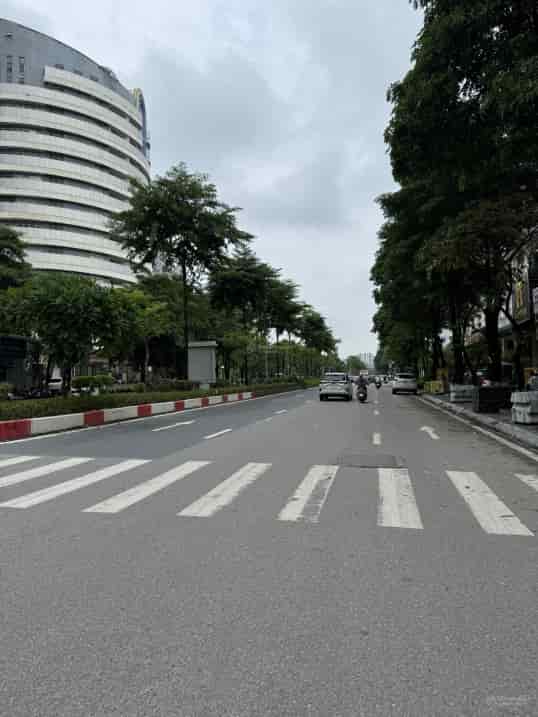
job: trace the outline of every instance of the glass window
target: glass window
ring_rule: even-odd
[[[24,74],[25,72],[25,57],[21,56],[19,58],[19,74]]]

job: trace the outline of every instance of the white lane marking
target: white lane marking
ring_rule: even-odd
[[[283,410],[276,411],[275,414],[276,415],[284,414],[288,412],[287,409],[283,409]]]
[[[420,431],[423,432],[427,433],[432,440],[439,440],[439,437],[433,428],[426,426],[420,427]]]
[[[476,519],[484,531],[489,534],[530,536],[534,535],[508,508],[475,472],[447,471],[448,476],[456,489],[464,499]]]
[[[208,435],[204,437],[204,440],[209,440],[223,435],[228,433],[232,431],[231,427],[209,435]]]
[[[12,474],[0,478],[0,487],[4,487],[17,484],[39,477],[46,475],[50,475],[58,471],[70,468],[94,460],[91,458],[69,458],[57,462]]]
[[[19,497],[0,504],[1,507],[25,509],[96,483],[136,468],[151,461],[147,460],[130,459],[104,468],[80,477],[57,484]]]
[[[273,419],[273,417],[269,417],[265,419],[265,422],[271,422]]]
[[[40,456],[17,456],[19,457],[14,457],[0,460],[0,468],[4,468],[8,467],[40,458]]]
[[[291,391],[287,391],[276,394],[270,394],[241,401],[229,402],[225,402],[202,407],[186,409],[180,412],[174,412],[130,419],[122,421],[94,426],[88,426],[81,428],[75,428],[56,432],[7,441],[6,444],[10,445],[25,442],[56,438],[73,433],[81,433],[87,431],[101,430],[118,427],[121,423],[125,425],[137,422],[169,417],[175,413],[180,413],[184,414],[193,412],[226,407],[243,406],[247,403],[269,399],[274,399],[280,396],[284,397],[289,396],[297,397],[294,395],[300,393],[306,394],[312,390],[298,389]]]
[[[374,404],[377,405],[379,405],[379,401],[376,399],[375,401],[374,399]]]
[[[210,461],[187,461],[187,462],[168,471],[154,478],[144,482],[134,487],[109,498],[84,510],[83,512],[89,512],[113,514],[117,513],[161,490],[175,482],[184,478],[207,465],[209,465]]]
[[[304,521],[314,523],[318,522],[320,514],[339,467],[332,465],[315,465],[309,471],[289,501],[279,514],[278,521]]]
[[[175,423],[171,425],[166,426],[154,429],[152,429],[152,432],[158,432],[172,429],[178,427],[182,426],[191,425],[195,423],[195,422],[196,421],[192,420],[190,421],[186,421]]]
[[[209,517],[231,503],[242,491],[270,468],[272,464],[268,463],[248,463],[235,473],[199,499],[178,513],[179,516],[200,517]]]
[[[372,437],[372,439],[373,445],[380,446],[382,442],[381,434],[379,433],[374,433]]]
[[[407,469],[378,469],[379,481],[379,497],[378,518],[377,522],[379,526],[419,530],[424,529],[416,501],[412,484]]]
[[[516,477],[534,490],[538,492],[538,476],[534,475],[515,474]]]
[[[420,397],[417,399],[425,405],[442,413],[455,420],[460,422],[474,430],[502,444],[514,451],[523,455],[534,462],[538,462],[538,454],[506,439],[493,432],[476,425],[470,421],[447,410],[440,407],[436,404],[431,403]]]
[[[381,413],[377,410],[374,410],[374,416],[379,416],[380,414]]]

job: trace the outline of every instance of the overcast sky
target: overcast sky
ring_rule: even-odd
[[[385,99],[388,85],[403,76],[408,69],[411,46],[420,27],[421,17],[406,0],[188,0],[92,0],[91,4],[65,0],[2,0],[0,15],[48,33],[110,67],[128,87],[142,87],[146,100],[151,134],[153,172],[160,173],[182,159],[192,169],[209,173],[225,202],[242,207],[241,226],[257,236],[254,247],[258,256],[283,270],[283,275],[301,284],[301,296],[323,313],[341,343],[340,355],[376,350],[376,337],[370,332],[374,309],[369,273],[374,256],[381,217],[374,198],[394,187],[382,137],[391,110]]]

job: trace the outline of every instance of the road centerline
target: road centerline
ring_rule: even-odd
[[[227,428],[222,430],[215,433],[204,436],[204,440],[208,440],[219,437],[232,431],[232,428]]]
[[[195,420],[190,420],[192,421],[188,421],[178,422],[168,426],[165,426],[154,429],[152,429],[152,432],[159,432],[172,429],[178,427],[182,426],[191,425],[195,423]]]

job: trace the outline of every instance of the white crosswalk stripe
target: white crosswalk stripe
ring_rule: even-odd
[[[18,457],[13,457],[5,459],[0,459],[0,468],[5,468],[9,467],[41,458],[38,456],[16,456]]]
[[[419,530],[424,529],[416,501],[412,484],[407,469],[378,469],[379,479],[379,492],[378,525],[385,527],[402,528]]]
[[[534,490],[538,492],[538,476],[534,475],[515,474],[517,478],[523,482]]]
[[[310,470],[290,500],[282,510],[277,518],[281,521],[288,521],[292,522],[301,521],[317,523],[332,484],[338,470],[338,466],[332,465],[315,465]]]
[[[179,466],[177,466],[166,472],[90,507],[84,510],[84,512],[115,514],[143,500],[151,495],[184,478],[196,471],[210,464],[210,461],[189,461]]]
[[[179,516],[202,517],[207,517],[211,516],[232,502],[246,487],[252,483],[270,468],[272,464],[268,463],[248,463],[246,465],[205,495],[178,513]]]
[[[500,535],[510,535],[533,536],[533,534],[508,508],[475,472],[447,471],[448,476],[457,490],[466,502],[479,524],[486,533]]]
[[[93,460],[92,458],[73,457],[61,460],[53,463],[12,474],[0,478],[0,487],[5,487],[21,483],[35,478],[53,474],[57,472],[89,462]]]
[[[456,490],[453,500],[470,511],[482,529],[488,534],[509,536],[534,536],[533,532],[522,522],[476,473],[450,470],[445,472]],[[377,472],[379,496],[377,510],[377,525],[381,527],[420,530],[424,528],[411,477],[407,469],[378,468]],[[279,513],[268,517],[284,522],[302,523],[318,523],[339,469],[337,465],[314,465],[306,469],[306,475]],[[128,474],[153,462],[149,460],[126,459],[45,487],[35,486],[31,491],[16,497],[6,496],[0,503],[2,509],[25,509],[45,503],[122,474]],[[272,463],[248,462],[176,514],[181,517],[210,518],[234,502],[252,484],[266,475],[274,467]],[[116,514],[140,502],[212,463],[208,461],[191,460],[176,466],[84,509],[88,513]],[[46,458],[42,456],[21,455],[0,458],[0,469],[8,469],[8,474],[0,477],[0,489],[20,484],[43,477],[54,477],[59,472],[84,466],[96,459],[87,457]],[[514,477],[538,493],[538,475],[515,473]],[[23,465],[31,461],[41,461],[40,465],[29,468]],[[23,466],[15,472],[9,472],[10,467]],[[365,474],[365,480],[370,480],[372,475]]]
[[[25,509],[67,494],[128,471],[139,467],[148,463],[150,461],[131,459],[96,471],[75,479],[70,480],[39,490],[30,493],[8,501],[0,503],[0,507],[4,507]]]

